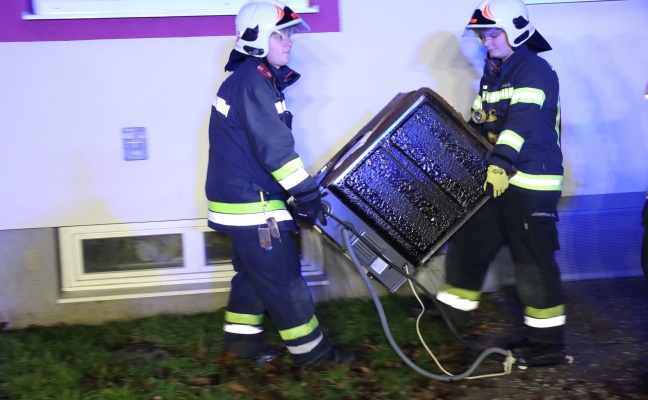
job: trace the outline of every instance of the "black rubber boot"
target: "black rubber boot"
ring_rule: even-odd
[[[551,366],[569,362],[569,358],[566,354],[562,343],[548,343],[533,341],[526,338],[518,342],[511,344],[505,347],[510,350],[518,365],[524,367]]]
[[[280,345],[252,345],[248,342],[234,342],[223,348],[223,354],[230,354],[231,357],[235,359],[246,359],[255,361],[258,364],[262,364],[271,362],[276,359],[284,356],[287,352],[286,346]]]
[[[249,359],[257,357],[261,353],[263,352],[263,347],[262,343],[263,337],[262,333],[251,335],[236,335],[225,331],[223,349],[223,353],[232,353],[236,359]]]
[[[326,353],[314,361],[303,366],[305,367],[324,368],[337,365],[349,366],[355,361],[356,357],[355,352],[339,349],[341,348],[332,347],[331,350]]]

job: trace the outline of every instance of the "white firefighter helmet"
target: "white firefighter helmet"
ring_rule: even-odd
[[[507,36],[510,45],[513,49],[526,42],[528,46],[533,48],[537,52],[549,50],[552,48],[530,22],[528,10],[526,5],[523,0],[483,0],[476,8],[466,28],[470,30],[474,30],[482,28],[498,28],[503,29]]]
[[[235,20],[237,39],[233,49],[245,54],[257,57],[266,57],[269,50],[269,39],[272,32],[282,29],[291,27],[298,31],[304,32],[309,30],[308,25],[294,12],[287,6],[279,1],[273,0],[250,0],[242,6]]]

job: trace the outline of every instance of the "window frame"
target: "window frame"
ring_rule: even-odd
[[[225,292],[230,290],[230,282],[236,273],[231,262],[209,264],[206,251],[205,234],[215,232],[207,226],[207,219],[96,225],[62,227],[58,228],[61,281],[61,297],[58,302],[94,301],[103,297],[109,299],[160,296],[182,294],[216,292]],[[159,235],[178,234],[182,235],[183,266],[181,267],[114,271],[86,272],[84,268],[83,249],[83,240],[134,237]],[[301,251],[300,256],[303,275],[309,285],[328,285],[324,269]],[[109,296],[103,296],[110,291]]]
[[[231,263],[227,264],[210,265],[206,264],[204,234],[210,231],[205,221],[174,221],[65,227],[59,228],[59,241],[61,261],[62,292],[104,289],[119,289],[149,286],[175,285],[181,283],[197,283],[229,281],[235,274]],[[89,239],[102,239],[160,235],[166,234],[182,234],[183,267],[132,270],[108,272],[86,272],[84,268],[83,249],[83,241]]]

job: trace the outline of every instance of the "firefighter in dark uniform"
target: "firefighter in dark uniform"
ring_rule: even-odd
[[[233,279],[224,324],[224,351],[233,353],[240,358],[253,358],[263,354],[263,321],[266,311],[273,321],[296,366],[319,364],[323,362],[350,363],[354,354],[333,347],[323,335],[315,314],[315,308],[311,293],[302,275],[298,253],[290,234],[298,229],[291,214],[313,226],[317,219],[326,223],[318,185],[307,172],[301,159],[294,149],[294,138],[291,130],[292,116],[286,107],[283,90],[301,77],[287,66],[292,45],[291,33],[309,29],[306,23],[287,6],[275,0],[252,0],[243,5],[236,18],[237,39],[224,70],[232,72],[219,88],[212,107],[209,128],[210,150],[205,192],[209,201],[209,226],[215,230],[225,232],[231,240],[234,251],[232,262],[236,273]],[[287,198],[295,197],[295,210],[287,208]]]
[[[493,144],[493,150],[487,159],[488,168],[484,188],[492,198],[468,220],[451,239],[446,256],[446,287],[435,296],[455,327],[462,328],[469,324],[471,311],[478,307],[483,283],[489,264],[504,243],[509,245],[514,262],[514,271],[518,296],[524,307],[525,335],[506,346],[512,352],[518,363],[530,366],[557,364],[565,360],[563,341],[566,317],[562,294],[560,273],[554,254],[559,248],[557,228],[557,203],[562,191],[563,172],[560,130],[559,84],[557,74],[548,63],[536,53],[552,49],[530,22],[526,5],[522,0],[485,0],[479,4],[467,26],[467,31],[477,35],[488,53],[477,97],[473,104],[470,124]]]

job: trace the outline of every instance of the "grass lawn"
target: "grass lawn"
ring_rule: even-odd
[[[225,399],[415,399],[422,391],[444,399],[444,392],[453,391],[452,386],[422,376],[403,363],[391,347],[384,333],[373,301],[361,299],[343,299],[318,304],[318,318],[328,338],[338,346],[356,350],[360,359],[350,367],[335,367],[323,370],[298,369],[291,366],[289,355],[281,356],[269,363],[259,365],[250,360],[233,360],[221,354],[223,311],[189,316],[162,315],[134,321],[106,323],[98,326],[76,326],[34,327],[29,329],[0,332],[0,399],[58,399],[63,400],[86,399],[154,399],[158,400]],[[414,297],[386,296],[382,301],[393,337],[404,352],[421,367],[435,374],[442,374],[420,343],[416,330],[416,320],[407,313]],[[426,342],[447,369],[454,373],[463,372],[469,365],[456,357],[458,343],[452,337],[444,323],[437,321],[421,321],[421,333]],[[268,344],[281,344],[280,338],[270,320],[266,319],[266,331]]]

